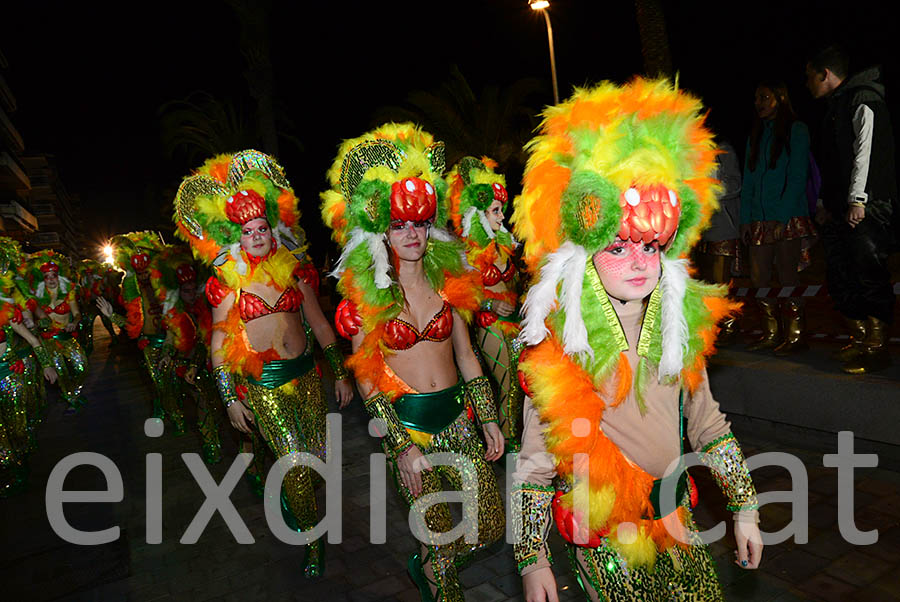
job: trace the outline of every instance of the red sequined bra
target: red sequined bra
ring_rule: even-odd
[[[48,305],[42,307],[42,310],[47,314],[55,313],[59,315],[67,315],[70,311],[70,305],[64,301],[60,303],[55,307],[52,307]]]
[[[387,323],[384,333],[384,342],[387,347],[393,350],[405,350],[409,349],[421,341],[441,342],[447,340],[451,335],[453,324],[451,306],[445,301],[441,309],[437,312],[420,332],[411,324],[399,318],[394,319]]]
[[[515,277],[516,271],[515,265],[510,261],[508,261],[506,269],[502,272],[493,263],[482,272],[482,282],[484,286],[493,286],[497,284],[502,280],[504,282],[509,282]]]
[[[302,293],[293,287],[288,287],[282,293],[276,302],[274,306],[270,306],[264,299],[253,293],[245,291],[241,292],[238,306],[241,318],[245,322],[274,313],[297,313],[300,309],[304,298]]]

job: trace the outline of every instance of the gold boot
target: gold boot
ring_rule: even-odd
[[[845,363],[859,356],[864,350],[864,341],[866,337],[866,321],[862,320],[846,319],[847,326],[850,332],[850,342],[832,355],[833,358]]]
[[[720,329],[718,337],[716,341],[716,346],[720,348],[724,348],[733,344],[737,337],[739,331],[737,317],[732,316],[725,319],[720,322]]]
[[[750,351],[772,349],[778,346],[781,341],[780,328],[780,322],[778,318],[778,305],[777,300],[772,299],[760,298],[757,303],[762,314],[762,325],[763,335],[746,348]]]
[[[806,325],[804,308],[800,298],[787,298],[784,304],[784,340],[774,351],[776,356],[786,356],[809,348],[805,340]]]
[[[867,320],[866,329],[867,333],[863,343],[862,352],[844,364],[843,369],[847,374],[865,374],[885,369],[889,366],[891,362],[887,344],[889,327],[887,323],[870,316]]]

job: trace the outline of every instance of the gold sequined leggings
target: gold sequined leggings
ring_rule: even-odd
[[[318,373],[313,368],[305,374],[279,387],[271,389],[247,382],[248,396],[247,403],[254,414],[257,427],[277,459],[291,453],[308,452],[324,461],[326,456],[325,421],[327,407],[325,395]],[[288,505],[300,529],[305,531],[315,526],[318,521],[315,487],[320,479],[307,466],[297,466],[289,471],[282,482]]]
[[[185,424],[180,396],[175,384],[174,365],[170,365],[168,369],[164,371],[159,369],[159,363],[163,353],[161,348],[148,343],[143,350],[143,355],[145,367],[152,382],[154,391],[153,408],[153,417],[162,418],[168,416],[175,428],[176,433],[182,433],[185,429]]]
[[[484,459],[485,449],[477,428],[463,412],[452,424],[433,437],[430,446],[421,448],[422,453],[450,452],[464,455],[473,464],[478,485],[477,491],[462,490],[462,476],[455,468],[447,466],[436,466],[430,471],[421,473],[423,487],[420,496],[449,490],[462,492],[467,504],[477,502],[478,514],[478,541],[473,544],[466,543],[464,537],[445,545],[432,545],[426,546],[433,573],[433,578],[439,589],[441,602],[464,601],[458,578],[457,565],[469,554],[499,539],[505,531],[505,516],[493,467]],[[425,514],[425,522],[431,532],[442,533],[450,531],[455,524],[448,503],[439,503],[429,507]],[[408,507],[416,500],[401,482],[396,464],[392,462],[391,466],[398,489]]]
[[[585,548],[567,545],[570,563],[588,600],[608,602],[651,602],[675,600],[689,602],[716,602],[724,599],[717,577],[715,564],[706,545],[701,543],[692,519],[689,523],[689,536],[695,544],[685,548],[674,546],[666,551],[658,553],[653,569],[628,567],[621,555],[610,544],[595,548]]]
[[[19,465],[23,462],[27,453],[28,443],[26,405],[27,387],[24,374],[18,374],[13,372],[0,379],[0,467]]]
[[[87,370],[87,359],[82,348],[75,338],[54,338],[44,339],[43,344],[51,357],[52,364],[58,375],[57,383],[64,401],[74,408],[81,407],[84,403],[81,393]]]
[[[521,441],[521,426],[523,410],[524,393],[519,385],[517,369],[520,350],[512,338],[495,325],[489,327],[476,329],[476,334],[479,350],[492,379],[498,407],[498,424],[507,443],[509,451],[518,451]]]

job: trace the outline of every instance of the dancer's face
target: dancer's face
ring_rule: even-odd
[[[45,272],[44,277],[44,282],[47,289],[54,290],[59,287],[59,280],[58,273],[52,270]]]
[[[411,222],[399,220],[392,220],[389,229],[389,243],[400,259],[406,261],[419,261],[425,254],[431,222],[427,221]]]
[[[257,218],[247,222],[242,226],[241,241],[241,246],[244,251],[250,255],[257,257],[264,257],[271,251],[273,241],[270,227],[266,219],[262,218]]]
[[[492,230],[495,232],[499,231],[504,218],[503,210],[501,201],[495,199],[485,211],[485,213],[488,222]]]
[[[190,281],[180,285],[179,289],[180,295],[183,300],[188,303],[192,303],[195,301],[197,289],[196,288],[196,282]]]
[[[631,301],[645,298],[653,291],[659,281],[661,271],[659,246],[657,240],[650,243],[626,241],[618,238],[609,247],[594,254],[593,262],[604,288],[609,296],[621,301]]]
[[[778,100],[774,93],[767,87],[763,86],[759,86],[755,93],[755,108],[760,119],[767,120],[774,119],[777,113],[778,107]]]

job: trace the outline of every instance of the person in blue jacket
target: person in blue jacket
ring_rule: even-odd
[[[752,287],[769,287],[774,262],[781,287],[796,286],[801,250],[801,239],[813,235],[814,231],[809,215],[806,191],[810,152],[810,139],[807,126],[798,119],[792,107],[785,84],[778,82],[764,82],[758,85],[755,94],[756,115],[747,144],[741,195],[741,239],[747,244]],[[751,350],[774,349],[777,355],[785,355],[807,348],[804,339],[805,319],[800,297],[784,297],[781,313],[776,299],[760,297],[757,301],[762,315],[762,336],[750,345]],[[782,325],[780,313],[785,314]]]

